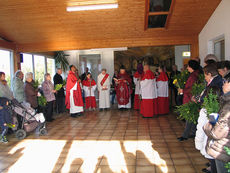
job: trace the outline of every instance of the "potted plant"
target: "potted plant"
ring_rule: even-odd
[[[62,68],[62,69],[64,72],[68,70],[69,63],[66,57],[70,55],[67,55],[63,52],[65,51],[59,51],[55,52],[55,57],[54,55],[56,67],[58,67]]]

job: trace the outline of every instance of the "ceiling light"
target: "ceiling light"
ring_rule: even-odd
[[[103,4],[89,5],[73,6],[67,7],[67,11],[70,12],[75,11],[79,11],[94,10],[109,9],[118,8],[118,4],[116,3],[112,4]]]
[[[187,51],[186,51],[182,53],[182,56],[185,57],[190,57],[191,56],[191,52]]]

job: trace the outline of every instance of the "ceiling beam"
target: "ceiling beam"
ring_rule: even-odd
[[[16,44],[9,42],[8,42],[4,40],[0,40],[0,48],[8,49],[15,50],[16,48]]]

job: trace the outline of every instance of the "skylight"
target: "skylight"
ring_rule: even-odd
[[[146,0],[146,12],[145,25],[145,29],[152,28],[165,28],[169,19],[169,15],[171,14],[172,10],[171,5],[174,0]]]

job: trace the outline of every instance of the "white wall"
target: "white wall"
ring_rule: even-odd
[[[230,48],[229,50],[230,44],[230,18],[229,20],[230,14],[230,0],[222,0],[221,2],[206,24],[204,28],[202,30],[199,35],[199,55],[202,63],[203,65],[203,60],[207,54],[212,53],[214,53],[214,46],[213,41],[214,41],[220,38],[224,37],[225,41],[225,58],[226,60],[230,60]]]
[[[101,56],[101,62],[102,68],[106,68],[108,73],[109,73],[111,79],[113,77],[114,71],[114,51],[118,51],[127,50],[127,48],[106,48],[104,49],[99,49],[81,50],[77,50],[65,51],[66,54],[71,55],[68,58],[69,64],[73,64],[74,65],[79,69],[80,69],[79,64],[79,55],[97,54],[100,54]],[[79,71],[79,74],[81,74],[84,72]]]
[[[175,46],[175,63],[178,67],[179,72],[181,69],[182,67],[183,69],[183,57],[184,59],[183,54],[183,52],[188,51],[190,51],[190,45],[182,45],[178,46]],[[185,57],[188,58],[190,57]]]

